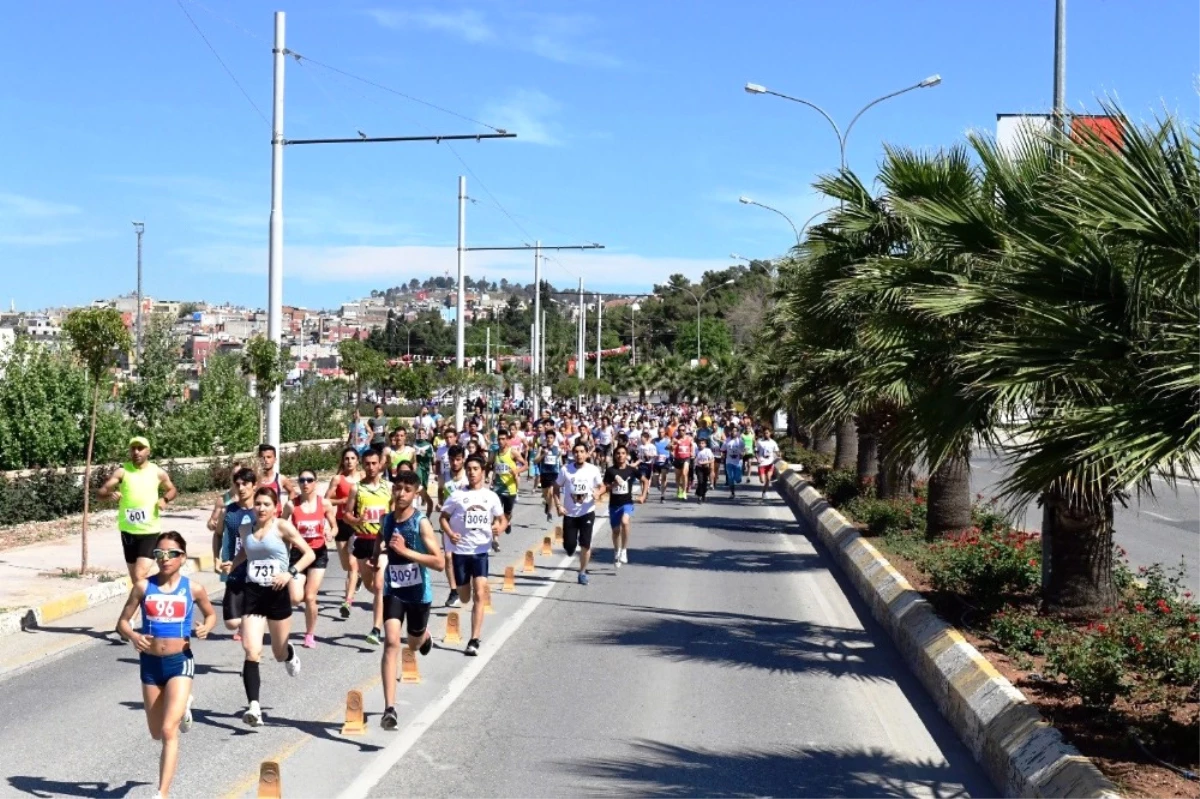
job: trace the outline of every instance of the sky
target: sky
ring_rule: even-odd
[[[561,287],[644,293],[676,272],[691,278],[734,264],[730,253],[764,259],[783,254],[795,239],[785,218],[737,200],[741,194],[777,209],[799,226],[829,204],[811,190],[813,179],[838,167],[838,141],[826,119],[804,105],[742,91],[747,81],[821,105],[842,127],[865,103],[936,73],[944,82],[885,101],[865,113],[847,141],[848,166],[870,178],[887,143],[925,149],[955,144],[970,130],[994,131],[996,113],[1046,112],[1052,101],[1054,0],[594,0],[548,1],[330,0],[5,0],[0,37],[0,147],[0,257],[8,303],[25,310],[80,304],[132,291],[136,284],[136,241],[131,220],[144,220],[144,291],[155,298],[267,305],[273,11],[286,11],[286,47],[302,57],[286,61],[284,137],[289,139],[487,133],[489,125],[519,134],[509,140],[293,146],[284,147],[284,303],[322,309],[412,279],[455,273],[458,175],[467,176],[466,242],[471,247],[604,243],[602,251],[551,254],[542,277]],[[1070,110],[1096,112],[1104,96],[1118,97],[1127,116],[1143,122],[1169,111],[1195,123],[1200,49],[1200,9],[1194,0],[1074,0],[1068,5],[1066,99]],[[531,283],[534,258],[527,252],[470,252],[464,265],[471,276]]]

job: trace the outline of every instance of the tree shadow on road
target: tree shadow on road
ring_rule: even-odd
[[[881,680],[892,681],[895,666],[882,662],[878,652],[866,631],[832,627],[803,621],[766,618],[695,611],[679,613],[649,610],[655,617],[641,621],[635,621],[621,630],[585,634],[581,640],[600,646],[618,645],[640,647],[656,655],[680,662],[703,661],[738,669],[761,669],[776,673],[814,673],[872,681]]]
[[[971,788],[986,796],[995,792],[988,785],[962,785],[961,778],[948,763],[929,760],[908,761],[877,749],[779,747],[774,749],[722,751],[686,747],[645,739],[632,742],[633,753],[614,760],[598,758],[559,764],[588,782],[580,787],[580,792],[590,795],[636,795],[654,797],[840,796],[861,797],[902,797],[916,794],[940,797],[967,797]]]
[[[52,780],[40,777],[28,776],[11,776],[6,779],[11,787],[23,793],[48,799],[61,796],[99,797],[103,799],[125,797],[133,790],[142,786],[149,786],[150,782],[129,780],[120,785],[98,782],[76,782]]]
[[[712,515],[683,519],[673,517],[666,519],[651,519],[635,522],[636,527],[656,525],[661,526],[684,526],[717,531],[739,533],[772,534],[795,532],[796,524],[790,521],[766,518],[734,518]]]
[[[817,554],[787,552],[776,550],[746,549],[715,549],[687,546],[654,546],[634,549],[630,557],[631,565],[724,572],[751,573],[776,573],[825,570]]]

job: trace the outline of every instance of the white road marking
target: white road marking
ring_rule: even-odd
[[[531,615],[555,586],[574,560],[574,556],[566,556],[556,566],[548,581],[534,591],[524,603],[506,622],[472,662],[454,677],[439,698],[423,710],[400,734],[396,740],[387,746],[364,768],[356,779],[339,794],[339,799],[364,799],[375,785],[405,756],[421,737],[455,702],[479,675],[504,644]],[[597,514],[597,527],[607,523],[607,514]]]
[[[1181,520],[1174,519],[1152,511],[1146,510],[1141,511],[1141,512],[1167,522],[1174,523],[1180,523]]]

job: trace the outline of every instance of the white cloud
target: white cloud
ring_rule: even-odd
[[[287,279],[320,284],[358,284],[395,285],[415,277],[422,278],[456,272],[456,249],[452,247],[414,246],[375,247],[365,246],[340,247],[290,246],[284,250],[284,274]],[[701,259],[661,256],[646,256],[628,253],[582,253],[558,252],[543,270],[543,278],[560,287],[571,288],[582,275],[585,290],[598,288],[631,292],[648,291],[677,273],[694,280],[708,270],[727,268],[731,264],[725,259]],[[213,247],[177,249],[173,254],[198,271],[258,275],[266,278],[267,254],[265,246],[226,245]],[[476,278],[485,276],[492,280],[506,279],[527,283],[532,281],[532,254],[528,252],[468,252],[465,256],[464,271]]]
[[[557,102],[541,91],[530,89],[519,89],[509,93],[506,97],[487,103],[481,112],[482,117],[491,123],[518,134],[517,142],[522,142],[554,146],[562,144],[555,132],[558,126],[549,120],[561,107]]]
[[[0,192],[0,244],[16,247],[46,247],[76,243],[104,235],[104,231],[99,231],[75,219],[84,212],[76,205],[7,192]]]
[[[19,194],[0,192],[0,213],[9,214],[26,218],[53,218],[72,215],[81,213],[81,209],[74,205],[44,200]]]
[[[482,13],[469,9],[463,9],[456,12],[436,11],[432,10],[412,11],[370,10],[366,12],[382,26],[395,29],[414,27],[430,30],[437,30],[454,34],[469,42],[476,43],[494,40],[496,35],[486,22]]]

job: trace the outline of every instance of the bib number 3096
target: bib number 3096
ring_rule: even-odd
[[[486,511],[466,511],[464,518],[465,527],[469,530],[490,530],[491,524],[491,515]]]

